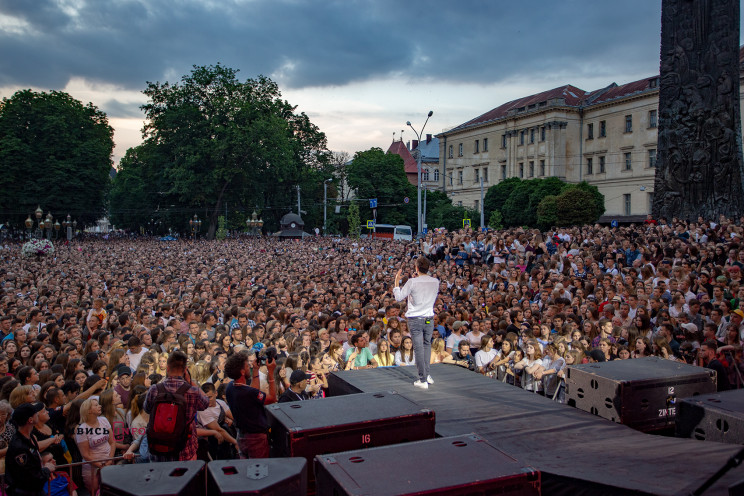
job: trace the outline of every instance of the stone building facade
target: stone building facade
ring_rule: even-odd
[[[622,85],[612,84],[599,90],[587,91],[568,85],[509,102],[471,120],[439,134],[439,189],[446,188],[454,203],[480,209],[481,179],[485,190],[510,176],[524,179],[557,177],[570,183],[585,181],[596,186],[605,197],[606,218],[628,219],[650,213],[653,199],[657,137],[659,78],[654,76]]]

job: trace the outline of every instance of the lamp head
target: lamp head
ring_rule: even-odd
[[[428,117],[431,117],[433,115],[433,111],[430,110],[428,113]]]
[[[411,122],[409,121],[407,121],[406,124],[407,126],[411,126]]]

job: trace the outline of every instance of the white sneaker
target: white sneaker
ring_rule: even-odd
[[[434,383],[434,382],[433,378],[429,375],[428,374],[426,381],[429,384],[433,385]]]
[[[413,386],[423,389],[428,389],[428,384],[429,383],[418,380],[412,384],[415,385]]]

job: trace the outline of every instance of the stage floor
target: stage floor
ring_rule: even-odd
[[[412,384],[417,378],[416,367],[397,367],[347,371],[332,374],[328,381],[331,395],[393,390],[436,412],[436,434],[443,436],[477,433],[507,454],[543,472],[543,495],[647,494],[669,495],[688,494],[702,484],[740,450],[741,446],[645,434],[590,414],[452,365],[438,364],[432,367],[431,374],[436,383],[427,390],[416,389]],[[740,466],[733,469],[704,494],[728,495],[728,487],[744,479],[744,467]]]

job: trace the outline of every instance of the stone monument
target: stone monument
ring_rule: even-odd
[[[743,173],[739,93],[739,0],[662,0],[661,54],[657,165],[653,206],[653,213],[656,218],[696,220],[699,216],[716,220],[720,214],[736,218],[744,212],[742,195]]]

